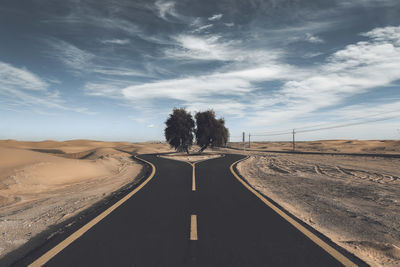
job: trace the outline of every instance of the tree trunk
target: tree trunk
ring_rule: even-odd
[[[202,153],[208,146],[208,144],[204,145],[204,146],[200,148],[199,153]]]

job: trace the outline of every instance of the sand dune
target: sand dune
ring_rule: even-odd
[[[124,142],[106,142],[86,140],[75,140],[63,142],[50,141],[36,142],[21,142],[13,140],[2,140],[0,144],[0,228],[3,232],[0,236],[0,257],[13,250],[25,243],[31,238],[54,224],[58,224],[92,205],[127,184],[134,182],[141,169],[141,165],[132,159],[132,154],[163,152],[171,151],[166,144],[154,143],[147,143],[135,144]]]

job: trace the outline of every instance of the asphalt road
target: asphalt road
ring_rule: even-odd
[[[198,163],[195,168],[196,191],[192,191],[192,166],[186,163],[157,157],[153,155],[144,155],[140,157],[156,165],[156,174],[144,187],[123,204],[47,262],[46,266],[342,266],[339,262],[281,217],[241,184],[232,174],[228,167],[243,156],[231,155]],[[197,228],[192,225],[192,215],[196,215]],[[197,235],[198,240],[189,240]]]

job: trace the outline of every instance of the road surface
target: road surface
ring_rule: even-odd
[[[97,223],[81,236],[48,260],[45,266],[342,266],[340,262],[307,237],[269,207],[235,178],[229,168],[232,163],[242,158],[242,155],[226,155],[220,158],[200,162],[195,165],[195,174],[193,178],[193,167],[187,163],[158,157],[154,155],[142,155],[141,158],[154,164],[156,172],[153,178],[130,198],[111,213]]]

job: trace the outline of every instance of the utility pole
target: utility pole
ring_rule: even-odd
[[[295,150],[295,133],[296,133],[294,128],[292,134],[293,132],[293,139],[292,146],[294,152]]]
[[[249,143],[249,150],[251,147],[251,134],[249,133],[248,141]]]
[[[245,132],[243,132],[242,136],[243,150],[245,150]]]

